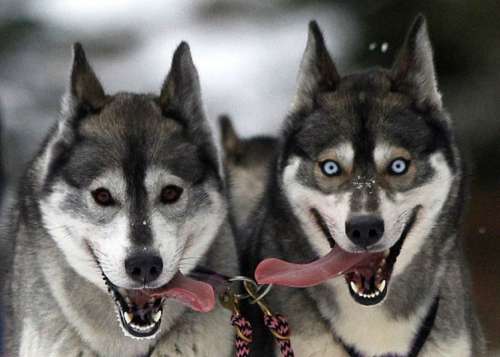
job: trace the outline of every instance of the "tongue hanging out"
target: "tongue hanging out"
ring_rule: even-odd
[[[162,297],[171,298],[178,300],[192,309],[196,311],[207,312],[213,309],[215,304],[215,295],[212,286],[208,284],[185,276],[179,272],[166,286],[156,289],[148,291],[148,295],[154,298]]]
[[[308,287],[320,284],[325,281],[343,274],[349,271],[358,264],[368,259],[372,259],[375,253],[359,253],[359,254],[347,252],[341,249],[339,245],[335,245],[333,249],[325,256],[312,262],[304,264],[295,264],[273,258],[267,259],[261,262],[258,266],[255,273],[256,281],[260,284],[271,284],[282,285],[292,287]]]
[[[388,290],[388,286],[396,260],[400,253],[404,242],[415,222],[421,206],[416,206],[413,210],[411,215],[406,223],[398,240],[392,247],[382,252],[349,253],[343,250],[333,239],[317,211],[313,210],[311,212],[333,248],[328,254],[312,262],[303,264],[296,264],[273,258],[266,259],[258,265],[255,274],[256,281],[260,284],[272,284],[303,288],[318,285],[332,278],[343,275],[351,295],[356,302],[365,305],[375,305],[384,300]]]
[[[162,287],[155,289],[128,289],[120,288],[114,285],[104,276],[106,282],[116,302],[119,318],[122,324],[122,328],[126,336],[134,338],[153,338],[159,331],[163,314],[163,302],[169,298],[175,299],[188,306],[195,311],[206,312],[212,310],[215,304],[215,294],[212,286],[204,282],[187,277],[178,272],[171,281]]]

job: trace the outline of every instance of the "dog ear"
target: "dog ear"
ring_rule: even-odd
[[[81,43],[75,43],[73,47],[73,62],[71,72],[69,89],[65,97],[63,108],[63,117],[68,118],[72,116],[79,108],[84,108],[91,111],[96,111],[103,107],[106,100],[106,96],[102,86],[89,63],[88,62]]]
[[[163,84],[159,99],[159,105],[164,115],[180,122],[184,127],[191,140],[202,149],[203,154],[206,159],[213,164],[213,168],[218,167],[217,153],[210,128],[206,119],[201,96],[201,91],[198,73],[196,68],[193,62],[189,45],[185,42],[181,42],[175,51],[173,57],[170,70]]]
[[[391,72],[392,79],[396,90],[408,94],[415,100],[417,105],[422,108],[429,108],[440,109],[442,106],[441,96],[438,89],[433,60],[433,53],[431,44],[428,33],[426,20],[424,16],[420,14],[416,18],[407,35],[404,43],[396,60]]]
[[[315,104],[317,96],[321,93],[335,90],[340,80],[336,67],[326,47],[322,33],[316,21],[309,22],[309,30],[306,48],[302,58],[298,78],[298,87],[293,106],[295,110],[312,110]]]
[[[63,97],[62,104],[61,115],[56,128],[47,142],[43,152],[40,157],[38,163],[39,173],[38,182],[43,188],[59,162],[64,159],[70,150],[71,145],[75,138],[75,122],[85,116],[85,114],[99,111],[105,105],[107,98],[102,86],[87,60],[82,45],[76,42],[73,46],[73,61],[71,69],[70,80],[68,89]]]
[[[229,116],[225,115],[221,115],[219,118],[219,125],[221,136],[221,141],[225,156],[233,155],[232,156],[239,154],[241,151],[241,141],[235,129]]]
[[[189,46],[186,42],[182,42],[175,51],[173,57],[170,71],[165,80],[160,95],[160,106],[162,110],[167,116],[172,115],[176,119],[182,121],[192,129],[200,124],[204,127],[205,117],[202,104],[200,84],[197,70],[193,62]]]

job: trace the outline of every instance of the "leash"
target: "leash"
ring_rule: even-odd
[[[231,324],[235,327],[236,333],[235,341],[236,355],[238,357],[248,357],[250,353],[250,344],[252,341],[252,327],[249,321],[241,315],[239,308],[239,300],[236,293],[231,290],[231,288],[227,288],[220,297],[220,299],[222,306],[231,311]]]
[[[251,344],[253,340],[253,330],[249,321],[241,314],[239,306],[242,301],[246,300],[251,304],[256,304],[261,310],[263,314],[264,324],[274,337],[283,357],[294,357],[294,353],[291,345],[289,324],[285,316],[278,314],[273,314],[268,306],[263,299],[272,289],[272,285],[259,285],[252,279],[244,276],[228,277],[203,267],[197,267],[190,275],[198,279],[203,280],[212,285],[216,291],[223,290],[218,294],[221,305],[225,308],[231,311],[231,325],[235,327],[235,341],[236,357],[249,357],[251,349]],[[242,284],[243,289],[238,289],[234,286],[238,284]],[[244,294],[239,293],[240,290],[246,291]]]
[[[283,357],[294,357],[294,353],[291,346],[289,325],[285,317],[279,314],[273,315],[268,306],[264,303],[262,298],[269,292],[269,290],[265,291],[259,296],[257,295],[259,286],[251,280],[243,280],[243,285],[249,296],[253,299],[252,303],[256,303],[264,314],[264,324],[269,330],[274,337],[280,348],[280,351]]]

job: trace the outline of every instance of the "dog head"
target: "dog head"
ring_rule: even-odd
[[[44,227],[62,250],[68,262],[79,274],[105,290],[102,276],[115,297],[125,332],[135,337],[152,337],[158,330],[162,312],[161,306],[166,288],[178,288],[183,282],[181,273],[189,272],[204,256],[214,239],[226,214],[216,152],[203,111],[198,76],[187,43],[181,43],[174,54],[170,71],[165,80],[159,96],[127,93],[107,95],[89,64],[81,45],[75,44],[69,91],[64,98],[61,118],[47,139],[46,144],[35,163],[40,191],[40,207]]]
[[[309,243],[317,255],[324,256],[333,249],[341,249],[344,255],[365,257],[354,265],[339,268],[344,275],[353,298],[361,304],[372,305],[381,302],[386,295],[391,275],[399,275],[410,262],[438,221],[439,214],[459,173],[459,169],[449,121],[443,110],[435,75],[432,51],[424,18],[420,15],[412,26],[391,70],[375,69],[365,72],[341,77],[326,47],[321,33],[316,23],[310,23],[308,41],[301,65],[293,111],[287,121],[284,133],[284,145],[278,169],[278,179],[293,210],[300,222]]]
[[[223,153],[223,164],[227,181],[230,199],[236,221],[237,226],[241,227],[245,223],[247,218],[252,212],[264,192],[270,170],[270,164],[275,155],[277,144],[277,139],[270,136],[256,136],[248,138],[241,138],[236,131],[229,117],[224,115],[219,118],[219,123]]]

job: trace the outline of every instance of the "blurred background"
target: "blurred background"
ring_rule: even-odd
[[[467,163],[470,186],[470,196],[464,232],[467,256],[471,264],[474,282],[474,296],[491,349],[491,355],[500,355],[500,330],[500,86],[500,2],[496,0],[434,0],[414,1],[400,0],[316,1],[312,0],[266,1],[226,0],[199,1],[169,0],[142,1],[122,0],[0,0],[0,109],[3,170],[0,174],[2,183],[11,190],[50,126],[58,116],[60,98],[67,84],[71,59],[71,44],[77,40],[83,43],[89,59],[107,91],[158,92],[169,67],[173,51],[181,40],[188,40],[200,74],[204,100],[212,125],[220,112],[231,115],[239,132],[244,135],[277,133],[294,94],[296,75],[306,39],[308,20],[317,19],[324,32],[331,53],[341,74],[375,65],[389,66],[414,16],[422,11],[428,18],[440,85],[446,106],[452,114]],[[7,250],[0,246],[0,259]]]

